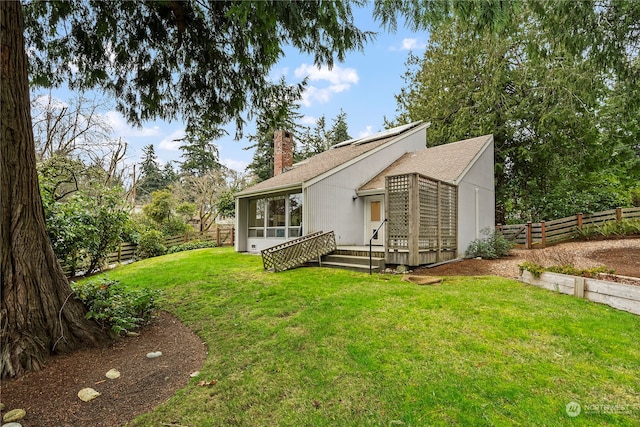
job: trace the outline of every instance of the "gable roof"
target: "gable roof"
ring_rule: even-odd
[[[471,166],[493,139],[493,135],[486,135],[478,137],[428,148],[417,152],[405,154],[371,180],[361,187],[358,191],[366,191],[384,189],[386,176],[406,174],[417,172],[431,178],[446,182],[455,183],[460,180]]]
[[[371,136],[344,141],[323,152],[295,164],[290,169],[283,173],[261,182],[240,192],[235,196],[246,196],[261,193],[272,192],[299,187],[315,178],[338,169],[353,160],[372,152],[377,148],[396,142],[406,132],[417,129],[421,122],[416,122],[390,129]]]

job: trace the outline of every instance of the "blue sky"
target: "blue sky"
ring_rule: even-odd
[[[396,113],[396,103],[394,95],[398,93],[403,85],[402,76],[406,70],[405,63],[410,51],[421,56],[429,36],[426,32],[412,32],[399,25],[397,33],[388,33],[372,19],[372,4],[365,8],[354,10],[356,25],[363,30],[374,31],[379,34],[374,41],[367,44],[362,52],[355,51],[348,54],[344,63],[336,62],[332,70],[325,68],[318,69],[314,66],[312,57],[298,53],[295,49],[285,48],[285,55],[272,71],[271,76],[275,82],[283,75],[288,83],[297,83],[307,76],[309,80],[299,112],[304,115],[303,124],[313,125],[316,119],[324,114],[329,126],[342,108],[346,112],[349,132],[352,137],[366,136],[384,129],[384,117],[393,118]],[[179,143],[172,141],[184,135],[184,123],[157,121],[144,123],[142,128],[131,128],[119,113],[112,111],[104,111],[112,127],[114,138],[123,137],[129,144],[128,163],[138,163],[145,145],[153,144],[158,158],[161,162],[180,160]],[[238,171],[243,171],[251,161],[254,152],[242,149],[251,145],[246,136],[255,130],[251,123],[245,128],[245,137],[239,141],[234,140],[235,128],[228,127],[229,135],[216,141],[222,163]],[[62,89],[53,93],[63,101],[69,94]]]

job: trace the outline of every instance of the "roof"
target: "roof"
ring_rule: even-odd
[[[406,154],[399,158],[379,174],[359,189],[361,191],[384,189],[386,176],[407,174],[416,172],[434,179],[446,182],[456,182],[462,177],[488,144],[493,140],[493,135],[485,135],[474,138],[428,148],[420,151]]]
[[[237,196],[244,196],[281,190],[297,187],[301,187],[304,183],[322,175],[374,150],[379,147],[396,142],[401,134],[417,127],[422,122],[416,122],[390,129],[371,136],[354,139],[337,144],[330,149],[295,164],[289,170],[237,193]]]

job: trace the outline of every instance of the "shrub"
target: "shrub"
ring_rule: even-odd
[[[465,256],[470,257],[480,257],[486,259],[493,259],[508,255],[510,251],[513,247],[514,243],[505,238],[501,233],[495,231],[488,227],[482,230],[481,232],[485,237],[472,241],[469,245],[465,253]]]
[[[587,269],[578,269],[571,265],[559,265],[547,267],[543,267],[535,263],[527,261],[519,265],[520,273],[526,270],[533,274],[535,277],[539,277],[543,272],[551,272],[569,275],[586,277],[591,278],[596,278],[601,273],[613,274],[616,272],[604,266],[594,267]]]
[[[141,233],[136,251],[136,258],[141,259],[163,255],[166,253],[167,249],[163,244],[164,240],[163,234],[158,230],[151,229]]]
[[[87,318],[95,320],[102,328],[109,329],[118,336],[139,328],[150,321],[158,307],[158,300],[161,295],[161,291],[145,289],[128,290],[117,281],[102,278],[98,280],[79,283],[72,283],[71,286],[76,295],[76,298],[82,301],[88,309]]]
[[[635,219],[623,219],[619,221],[608,221],[585,226],[578,231],[581,237],[603,237],[620,236],[640,234],[640,219]]]
[[[184,251],[205,248],[212,248],[216,247],[216,243],[213,241],[206,241],[194,240],[189,242],[171,247],[167,250],[167,254],[171,254]]]

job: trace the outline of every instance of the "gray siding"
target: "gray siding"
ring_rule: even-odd
[[[311,184],[307,189],[308,213],[312,213],[308,219],[306,232],[323,231],[334,231],[337,245],[365,245],[364,204],[363,198],[355,198],[357,189],[366,183],[383,170],[392,162],[406,153],[424,149],[426,142],[426,130],[423,129],[407,136],[403,140],[369,155],[365,158],[350,165],[337,172]]]
[[[464,176],[459,184],[458,197],[458,255],[463,256],[470,242],[482,236],[480,231],[488,227],[493,229],[495,225],[495,200],[494,177],[494,146],[492,142]]]

